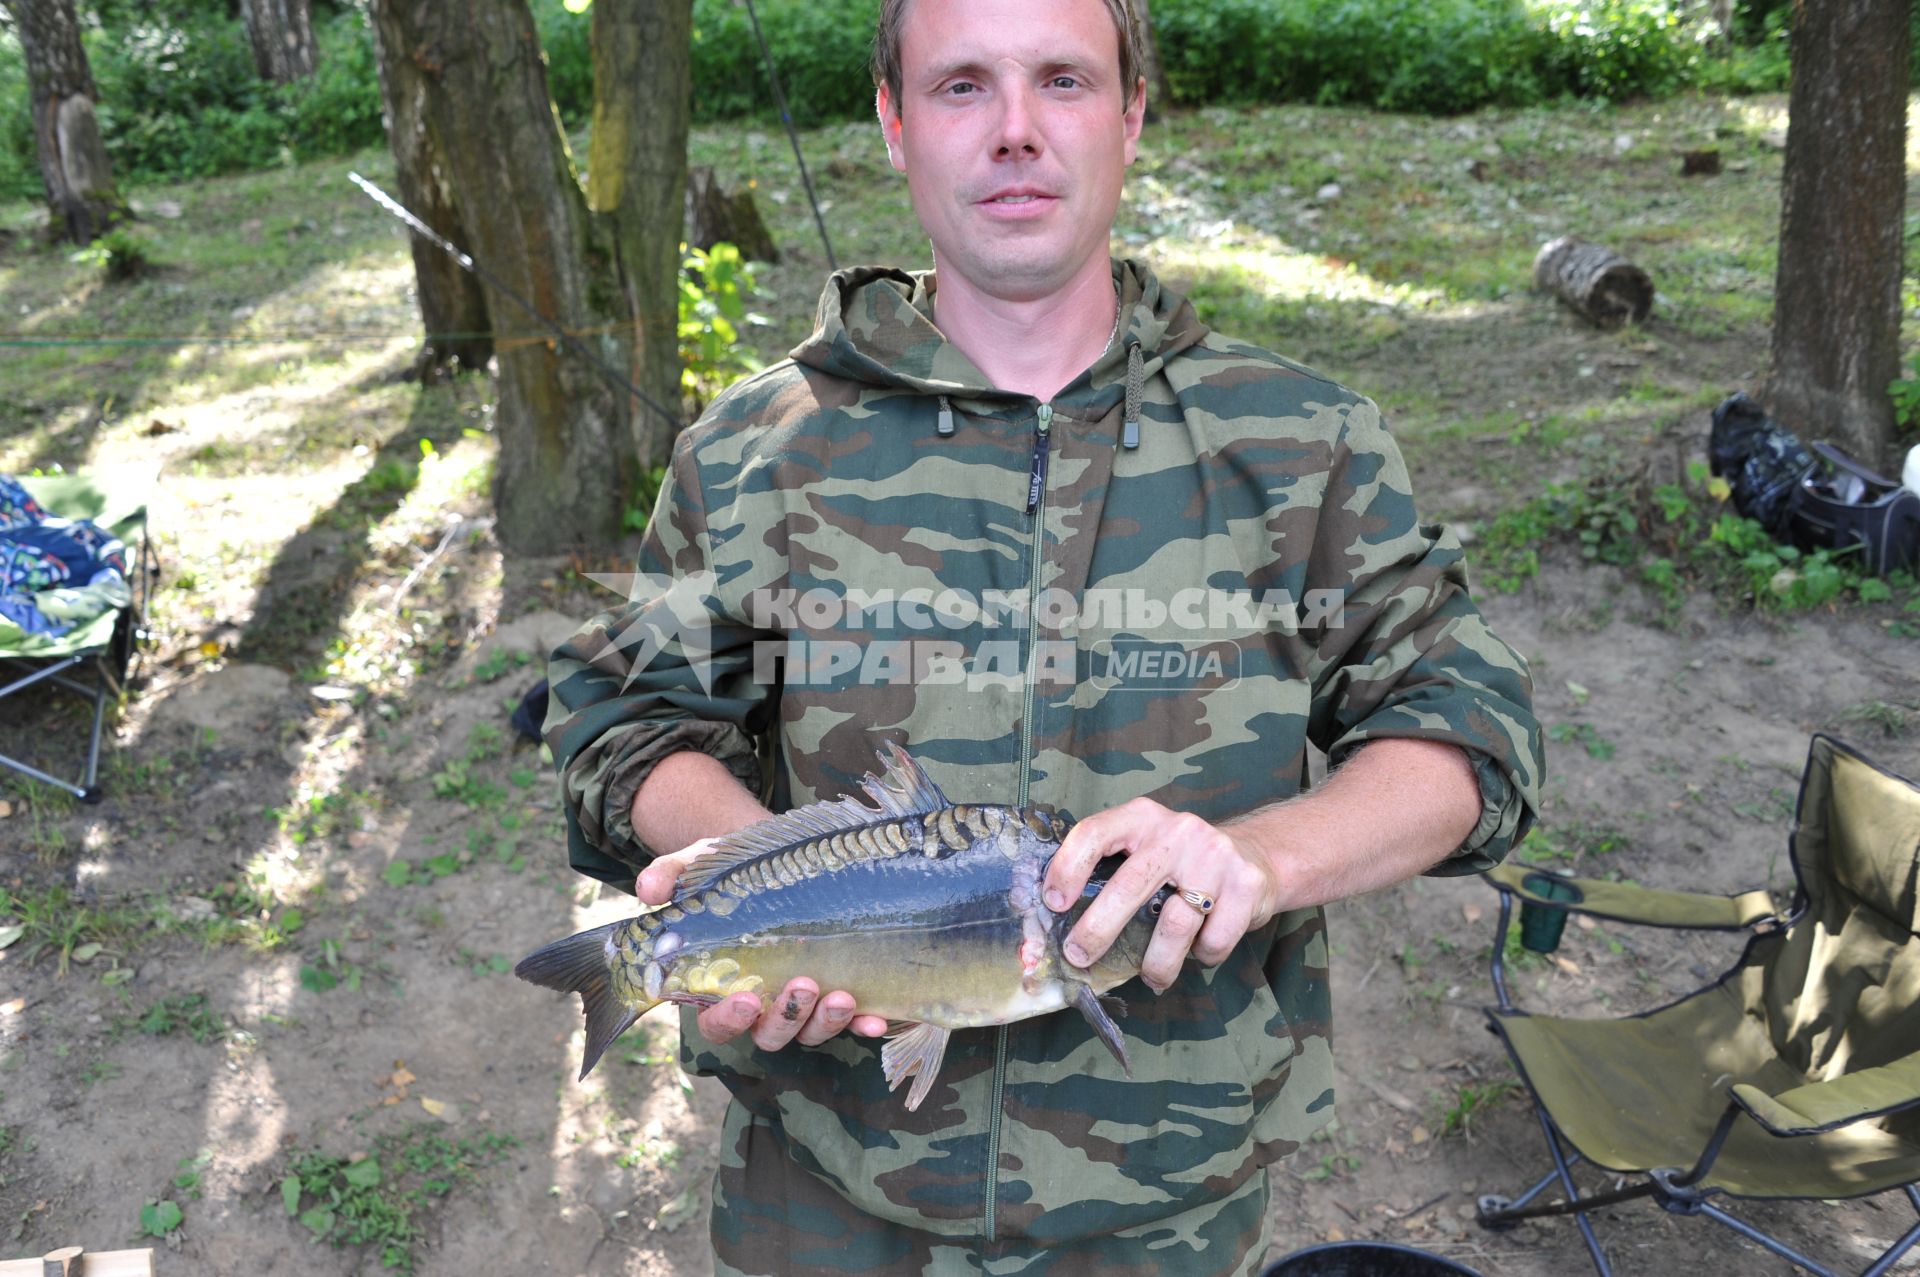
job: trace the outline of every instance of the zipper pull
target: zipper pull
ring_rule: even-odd
[[[1026,512],[1031,515],[1036,511],[1045,488],[1050,452],[1050,433],[1053,410],[1051,404],[1043,403],[1038,407],[1035,440],[1029,477],[1029,490]]]

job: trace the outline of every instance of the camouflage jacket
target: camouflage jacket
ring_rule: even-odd
[[[680,582],[669,595],[596,618],[554,655],[548,737],[562,775],[574,867],[627,888],[651,852],[634,837],[628,807],[652,764],[679,748],[708,751],[779,808],[848,792],[887,736],[908,744],[941,787],[961,802],[1046,804],[1082,815],[1143,795],[1216,821],[1292,796],[1305,784],[1309,742],[1339,759],[1372,737],[1416,737],[1457,743],[1474,759],[1484,804],[1479,827],[1438,873],[1476,872],[1498,861],[1528,825],[1542,771],[1525,663],[1489,632],[1468,597],[1459,545],[1417,519],[1405,467],[1374,403],[1279,357],[1212,333],[1141,265],[1120,262],[1121,337],[1050,404],[999,390],[930,322],[932,278],[873,268],[842,271],[828,282],[814,335],[787,360],[729,390],[679,439],[641,563]],[[884,1090],[875,1044],[843,1035],[818,1049],[711,1048],[687,1033],[689,1066],[722,1077],[743,1106],[773,1123],[790,1155],[872,1216],[953,1237],[1041,1241],[1130,1229],[1223,1198],[1331,1118],[1332,1090],[1324,918],[1305,909],[1251,933],[1217,969],[1195,963],[1159,998],[1135,981],[1119,988],[1134,1075],[1128,1080],[1075,1013],[955,1034],[939,1084],[917,1114]]]

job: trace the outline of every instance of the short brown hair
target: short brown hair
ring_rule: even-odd
[[[888,89],[897,115],[902,108],[901,38],[906,11],[912,0],[881,0],[872,64],[872,75],[876,88],[883,85]],[[1140,29],[1130,0],[1103,0],[1115,25],[1118,37],[1123,111],[1131,106],[1143,63]]]

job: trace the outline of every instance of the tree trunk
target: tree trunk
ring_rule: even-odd
[[[1534,262],[1534,287],[1551,292],[1597,326],[1612,328],[1643,321],[1650,312],[1656,289],[1645,272],[1610,249],[1567,235],[1543,245]]]
[[[505,285],[617,370],[629,366],[624,333],[629,318],[616,290],[603,284],[612,274],[611,255],[594,242],[593,225],[552,106],[545,67],[526,0],[391,0],[389,11],[402,51],[431,80],[425,108],[431,134],[438,137],[472,255]],[[500,538],[515,553],[548,553],[618,540],[625,503],[637,489],[631,398],[587,360],[568,352],[539,322],[490,288],[497,363],[496,427],[500,449],[494,492]]]
[[[1172,105],[1171,86],[1165,75],[1159,53],[1149,10],[1149,0],[1135,0],[1134,8],[1140,29],[1142,52],[1142,73],[1147,82],[1148,106],[1148,120],[1152,121]]]
[[[751,190],[741,189],[729,194],[719,183],[711,166],[696,166],[688,171],[686,211],[689,244],[704,251],[721,242],[732,243],[747,260],[775,263],[780,259],[777,247],[758,212]]]
[[[587,194],[593,212],[606,216],[618,256],[619,277],[628,310],[638,322],[631,367],[635,381],[664,406],[677,409],[681,401],[681,367],[678,344],[678,287],[687,180],[686,150],[690,116],[692,0],[594,0],[591,32],[595,93]],[[640,404],[635,409],[636,452],[645,467],[663,464],[678,421],[663,420],[658,412]]]
[[[408,43],[407,27],[396,13],[395,0],[374,0],[371,9],[386,130],[396,161],[398,199],[438,233],[468,253],[472,247],[459,210],[444,147],[434,129],[429,104],[434,66]],[[441,371],[473,371],[484,369],[493,352],[489,303],[481,282],[443,250],[416,235],[410,235],[417,294],[426,340],[414,374],[428,380]]]
[[[283,84],[310,77],[316,68],[316,50],[310,22],[309,0],[241,0],[241,11],[259,76],[270,83]]]
[[[96,107],[97,95],[71,0],[3,0],[13,18],[27,66],[33,130],[54,233],[80,244],[89,243],[126,215],[126,208],[114,185],[110,165],[99,130]]]
[[[1903,254],[1906,113],[1909,69],[1909,4],[1904,0],[1853,0],[1847,4],[1795,0],[1791,33],[1792,73],[1769,393],[1774,416],[1808,440],[1825,439],[1884,469],[1894,465],[1895,421],[1887,385],[1899,375],[1900,294]]]

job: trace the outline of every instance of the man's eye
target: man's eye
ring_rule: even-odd
[[[1077,77],[1063,75],[1052,78],[1051,84],[1053,88],[1068,90],[1081,87]]]
[[[976,86],[970,82],[957,82],[947,87],[948,95],[957,96],[968,95],[975,91]]]

